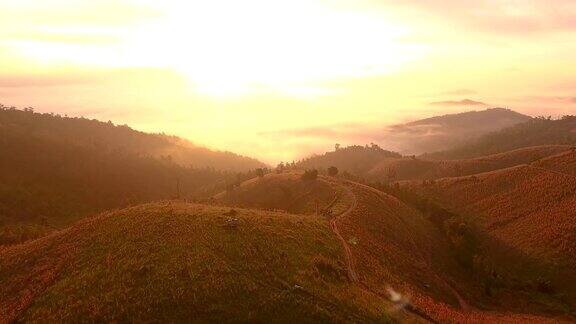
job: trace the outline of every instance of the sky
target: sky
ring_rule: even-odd
[[[562,115],[576,112],[576,1],[434,0],[214,0],[208,1],[180,0],[0,0],[0,103],[71,116],[81,116],[128,125],[139,130],[174,134],[208,147],[252,156],[269,163],[296,160],[312,153],[330,150],[336,142],[344,145],[368,143],[379,137],[384,126],[441,114],[503,106],[530,115]],[[320,132],[306,132],[307,129],[326,129]]]

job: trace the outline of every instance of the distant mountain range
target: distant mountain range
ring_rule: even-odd
[[[334,165],[342,171],[347,171],[359,176],[374,180],[392,179],[396,180],[407,179],[428,179],[445,176],[454,176],[460,173],[478,173],[482,169],[486,171],[529,162],[570,149],[570,145],[576,145],[576,116],[566,116],[559,119],[533,118],[505,109],[494,108],[478,112],[472,112],[434,117],[392,127],[392,132],[400,138],[395,146],[404,147],[420,148],[428,153],[404,155],[383,149],[375,144],[364,146],[350,146],[320,155],[314,155],[299,162],[297,166],[301,168],[312,168],[325,169]],[[487,163],[486,156],[507,152],[505,154],[491,157],[497,160]],[[444,150],[434,151],[437,147],[444,147]]]
[[[426,159],[458,159],[473,158],[491,154],[499,153],[525,147],[543,145],[576,145],[576,116],[565,116],[557,120],[545,118],[534,118],[522,123],[490,133],[447,150],[424,155]]]
[[[384,140],[380,143],[383,147],[405,154],[417,154],[445,150],[457,146],[486,134],[530,120],[531,117],[503,108],[492,108],[487,110],[466,112],[433,117],[388,127],[384,131]]]

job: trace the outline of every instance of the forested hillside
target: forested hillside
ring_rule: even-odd
[[[391,126],[385,129],[381,143],[388,148],[406,154],[421,154],[425,152],[432,152],[449,149],[475,139],[483,135],[528,121],[532,118],[509,109],[499,108],[493,108],[480,111],[470,111],[461,113],[436,116],[407,123]]]
[[[519,148],[531,146],[544,145],[576,145],[576,116],[568,115],[558,119],[554,119],[541,117],[532,119],[529,121],[485,135],[478,139],[456,148],[441,152],[423,155],[423,157],[430,159],[458,159],[471,158],[508,151]]]
[[[171,198],[196,198],[205,197],[225,188],[226,183],[251,176],[252,172],[239,173],[207,167],[198,168],[180,165],[169,155],[157,156],[145,153],[168,147],[172,138],[136,132],[125,126],[116,126],[91,120],[67,118],[18,110],[0,110],[0,244],[19,242],[69,224],[92,213],[138,203]],[[239,163],[260,164],[230,153],[217,158],[224,162],[226,155],[231,157],[227,164],[232,165],[235,158]],[[222,153],[210,152],[214,157]],[[193,151],[187,151],[191,157]]]
[[[32,109],[18,110],[0,105],[0,128],[2,132],[39,138],[68,145],[72,145],[110,152],[114,151],[156,157],[169,157],[182,166],[200,168],[208,167],[220,170],[243,171],[265,166],[264,164],[254,159],[229,152],[212,151],[206,148],[197,146],[188,141],[178,137],[161,134],[150,134],[134,130],[126,125],[115,125],[110,121],[106,123],[92,119],[63,117],[59,115],[34,113]]]

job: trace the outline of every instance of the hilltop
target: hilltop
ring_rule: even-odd
[[[351,181],[321,176],[316,180],[299,180],[301,173],[285,173],[281,174],[269,174],[261,178],[250,180],[232,191],[217,195],[216,200],[222,203],[263,208],[274,208],[292,212],[306,213],[312,216],[317,213],[330,219],[335,235],[339,237],[348,254],[349,276],[353,282],[364,290],[386,299],[392,289],[405,296],[411,296],[409,309],[414,315],[442,322],[455,319],[471,321],[539,321],[544,319],[521,314],[528,309],[534,314],[559,313],[558,309],[529,296],[527,292],[505,287],[489,297],[484,291],[484,273],[476,273],[462,265],[456,254],[468,253],[465,247],[455,246],[453,234],[448,230],[458,220],[457,215],[442,219],[436,219],[396,198],[370,187]],[[508,302],[499,301],[504,295]],[[291,191],[294,195],[284,196]]]
[[[543,145],[539,146],[522,148],[507,152],[489,155],[476,158],[456,160],[429,160],[418,157],[408,157],[392,159],[386,159],[379,163],[366,174],[366,178],[372,181],[378,181],[427,180],[449,177],[455,177],[469,175],[502,169],[514,166],[533,162],[571,150],[571,146],[563,145]]]
[[[299,161],[296,165],[298,168],[305,169],[315,168],[318,169],[325,169],[334,166],[341,170],[345,170],[354,173],[363,173],[372,168],[378,163],[384,159],[389,158],[398,158],[402,156],[397,153],[382,149],[377,145],[373,143],[371,145],[361,146],[357,145],[340,148],[339,146],[333,152],[327,152],[322,155],[315,155]]]
[[[70,228],[21,245],[0,249],[0,322],[37,322],[110,321],[177,322],[193,320],[197,322],[265,322],[273,318],[278,322],[385,322],[388,317],[385,309],[389,304],[348,284],[341,245],[333,234],[327,221],[322,218],[254,210],[235,209],[177,202],[161,202],[105,213],[82,221]]]
[[[462,159],[471,158],[513,150],[518,148],[542,145],[576,145],[576,116],[565,116],[559,119],[543,118],[535,118],[523,123],[491,133],[485,135],[475,140],[469,141],[462,145],[445,151],[422,155],[427,159]]]
[[[384,131],[382,144],[386,147],[404,154],[419,154],[449,149],[462,144],[486,134],[529,121],[531,117],[503,108],[493,108],[480,111],[473,111],[432,117],[403,124],[387,127]]]

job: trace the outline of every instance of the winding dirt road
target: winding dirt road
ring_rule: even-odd
[[[345,211],[333,217],[330,221],[331,228],[341,243],[344,251],[348,276],[351,282],[357,284],[364,290],[384,298],[388,299],[390,296],[382,296],[382,294],[372,289],[360,281],[355,266],[354,257],[349,244],[343,236],[338,224],[339,221],[351,215],[358,208],[358,199],[354,192],[349,186],[356,186],[374,193],[380,197],[383,193],[374,188],[357,183],[345,180],[319,179],[330,185],[337,185],[351,197],[352,201]],[[454,288],[439,276],[435,274],[436,279],[443,284],[454,296],[463,310],[466,311],[471,308],[467,303]],[[405,306],[405,310],[430,322],[437,322],[413,305],[409,304]],[[340,197],[344,196],[341,193]]]
[[[331,219],[330,222],[333,231],[342,244],[344,250],[348,276],[351,282],[358,282],[358,277],[357,273],[355,269],[353,257],[352,252],[348,243],[344,238],[341,233],[337,223],[339,219],[345,218],[349,215],[356,209],[357,205],[357,200],[350,189],[344,188],[353,196],[353,200],[347,210]]]

